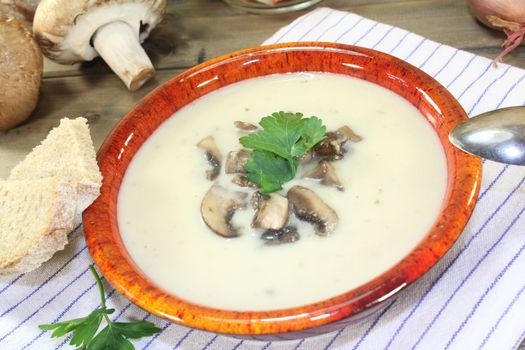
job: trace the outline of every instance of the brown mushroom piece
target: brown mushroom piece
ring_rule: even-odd
[[[214,184],[205,195],[201,204],[201,216],[206,225],[214,232],[220,236],[230,238],[239,236],[238,230],[232,225],[231,220],[236,210],[246,208],[246,203],[247,193],[236,191],[229,191],[219,185]]]
[[[354,132],[349,126],[345,125],[337,129],[337,132],[339,132],[343,134],[352,142],[356,143],[362,141],[362,137]]]
[[[309,150],[309,151],[300,157],[299,156],[299,161],[300,165],[305,165],[312,161],[314,157],[313,150]]]
[[[145,83],[155,72],[153,65],[140,44],[148,37],[151,31],[162,19],[166,5],[166,0],[108,0],[100,1],[78,0],[42,0],[36,11],[33,24],[34,33],[45,55],[59,63],[71,64],[83,61],[89,61],[100,55],[109,66],[120,78],[130,91],[135,91]]]
[[[245,187],[255,189],[259,189],[259,185],[248,180],[247,176],[237,175],[232,178],[231,182],[241,187]]]
[[[303,175],[302,178],[310,180],[318,180],[322,185],[335,187],[342,192],[345,188],[337,176],[335,169],[329,162],[325,160],[321,160],[316,167],[311,170]]]
[[[255,125],[247,122],[239,121],[234,121],[234,125],[238,131],[249,134],[250,133],[254,133],[259,131],[259,128]]]
[[[239,149],[241,150],[230,151],[226,157],[225,166],[225,173],[229,174],[238,173],[245,173],[244,166],[250,157],[252,152],[246,149]]]
[[[254,192],[250,200],[250,203],[252,207],[255,211],[257,211],[264,200],[268,199],[268,195],[264,195],[258,191]]]
[[[338,132],[327,132],[325,139],[320,142],[314,147],[315,155],[321,158],[325,158],[329,160],[339,160],[343,158],[346,151],[343,146],[347,141],[348,139],[344,133]]]
[[[205,150],[206,158],[211,165],[212,169],[206,171],[207,179],[212,180],[212,181],[216,179],[220,173],[221,166],[222,160],[222,156],[214,140],[213,136],[208,136],[197,143],[197,147],[201,149]]]
[[[252,226],[255,228],[278,230],[282,229],[287,224],[289,216],[288,199],[278,194],[273,194],[262,198],[262,199],[257,202],[257,208],[256,213],[252,222]]]
[[[338,217],[335,211],[325,203],[323,201],[314,191],[302,186],[293,186],[288,192],[287,196],[295,215],[298,219],[312,223],[314,226],[316,234],[322,236],[328,235],[334,231],[338,223]]]
[[[0,16],[0,131],[8,130],[19,124],[27,119],[36,106],[38,99],[43,70],[43,56],[37,44],[27,29],[19,22],[13,18],[7,19]]]
[[[275,245],[285,243],[291,243],[295,242],[301,238],[298,232],[296,227],[292,226],[288,226],[278,230],[270,230],[272,229],[266,231],[261,235],[261,239],[263,239],[267,245]]]

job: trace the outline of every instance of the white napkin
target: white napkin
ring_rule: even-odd
[[[430,272],[411,286],[388,305],[386,309],[356,324],[332,333],[303,340],[275,342],[244,341],[185,328],[148,314],[106,285],[109,297],[108,306],[118,309],[112,317],[119,320],[148,319],[164,330],[157,336],[135,342],[137,349],[259,349],[306,350],[329,349],[462,349],[513,349],[518,347],[525,334],[525,210],[525,168],[485,162],[481,192],[475,212],[457,244]],[[349,13],[319,7],[280,30],[264,43],[295,41],[332,41],[363,46],[386,52],[405,60],[432,75],[452,92],[470,115],[501,107],[525,104],[525,71],[505,64],[493,69],[490,60],[434,42],[412,33]],[[62,321],[86,315],[100,304],[94,281],[87,269],[90,260],[81,230],[71,235],[68,247],[40,269],[29,274],[0,278],[0,349],[68,349],[65,339],[51,339],[49,334],[36,329],[38,324]]]

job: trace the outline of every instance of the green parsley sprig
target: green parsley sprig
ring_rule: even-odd
[[[305,154],[325,137],[326,127],[322,124],[322,120],[314,116],[304,119],[302,113],[293,113],[280,111],[261,119],[259,125],[264,129],[256,133],[241,137],[239,141],[245,147],[253,150],[252,154],[244,167],[247,173],[248,180],[259,185],[261,193],[270,193],[282,189],[282,185],[295,177],[299,163],[299,158]]]
[[[100,278],[93,266],[92,264],[89,267],[97,283],[99,289],[101,301],[101,307],[95,310],[86,317],[71,320],[52,324],[38,325],[41,330],[54,330],[51,337],[60,337],[69,333],[73,334],[69,345],[73,345],[83,350],[108,350],[112,349],[127,350],[134,350],[135,348],[129,339],[136,339],[153,335],[161,330],[150,322],[141,320],[127,323],[111,321],[108,315],[112,314],[116,309],[107,308],[104,289]],[[105,319],[107,325],[95,336],[103,319]]]

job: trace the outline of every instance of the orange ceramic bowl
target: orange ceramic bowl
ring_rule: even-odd
[[[105,141],[98,154],[98,160],[104,179],[100,197],[84,214],[84,227],[88,246],[94,260],[107,279],[123,294],[137,305],[154,314],[179,324],[208,331],[244,337],[290,339],[323,333],[342,327],[376,310],[387,300],[428,271],[448,250],[459,236],[474,207],[479,189],[481,170],[481,161],[458,150],[449,143],[448,134],[457,123],[467,118],[461,106],[447,90],[428,75],[403,61],[383,53],[364,48],[328,43],[293,43],[254,48],[223,56],[197,66],[173,78],[154,91],[127,114]],[[441,141],[447,159],[448,179],[446,194],[440,213],[431,229],[415,248],[394,266],[364,285],[327,300],[304,306],[270,311],[243,312],[216,309],[190,303],[164,291],[149,280],[134,263],[122,243],[117,220],[117,199],[122,179],[130,162],[140,147],[159,126],[176,111],[198,98],[221,87],[247,79],[271,74],[303,71],[330,72],[352,76],[372,82],[397,93],[414,105],[432,126]]]

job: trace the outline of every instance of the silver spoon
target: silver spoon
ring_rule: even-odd
[[[492,111],[473,117],[457,125],[449,134],[449,139],[452,144],[466,152],[486,159],[498,162],[516,165],[525,165],[525,107],[512,107]]]

